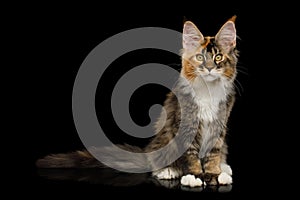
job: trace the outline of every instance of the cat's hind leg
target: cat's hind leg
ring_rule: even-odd
[[[182,175],[182,171],[173,167],[168,167],[152,172],[152,176],[153,176],[159,179],[174,179],[178,178]]]

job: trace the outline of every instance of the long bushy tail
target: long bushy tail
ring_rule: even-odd
[[[106,168],[108,167],[100,162],[90,154],[86,149],[82,151],[77,151],[68,153],[52,154],[45,157],[41,159],[37,160],[36,165],[39,168]],[[105,148],[94,148],[94,151],[97,151],[97,153],[102,153],[103,156],[105,156],[106,160],[111,160],[114,166],[119,165],[123,167],[133,169],[131,168],[145,166],[147,163],[147,159],[139,157],[139,158],[133,160],[132,157],[130,163],[126,162],[126,158],[120,156],[115,152],[113,148],[107,147]],[[131,152],[140,153],[144,151],[141,148],[132,146],[125,144],[127,145],[118,145],[118,147]]]
[[[103,163],[102,165],[97,159],[95,159],[88,151],[84,150],[82,151],[78,151],[67,153],[54,154],[48,155],[45,157],[41,159],[37,160],[36,165],[40,168],[87,168],[104,167]]]

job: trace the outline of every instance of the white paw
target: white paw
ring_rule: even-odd
[[[197,178],[193,175],[188,174],[188,175],[183,176],[181,179],[181,184],[185,186],[193,187],[202,186],[203,182],[202,183],[201,179]]]
[[[232,175],[232,171],[231,167],[227,164],[225,163],[221,163],[220,167],[222,172],[224,172],[231,176]]]
[[[180,175],[180,173],[176,170],[174,168],[168,167],[154,172],[152,174],[153,176],[159,179],[174,179],[179,177]]]
[[[232,177],[226,173],[224,172],[223,172],[218,176],[218,180],[219,184],[223,185],[227,185],[232,183]]]

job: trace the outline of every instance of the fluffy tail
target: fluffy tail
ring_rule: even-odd
[[[68,153],[54,154],[49,155],[41,159],[37,160],[36,165],[39,168],[106,168],[108,167],[100,162],[90,154],[86,149],[82,151],[77,151]],[[104,157],[106,161],[110,161],[113,166],[131,169],[143,167],[143,168],[147,168],[147,159],[140,156],[144,155],[137,156],[136,159],[132,159],[132,157],[129,159],[123,156],[118,155],[114,150],[114,148],[106,147],[102,148],[92,148],[93,152],[99,153]],[[118,145],[118,147],[131,152],[140,153],[144,151],[141,148],[132,146],[125,144],[127,145]],[[130,160],[130,162],[126,162],[126,160]]]
[[[45,157],[41,159],[37,160],[36,165],[37,167],[42,168],[87,168],[104,167],[104,165],[102,164],[89,153],[89,152],[85,150],[83,151],[79,151],[67,153],[63,154],[64,153],[56,154],[52,154]]]

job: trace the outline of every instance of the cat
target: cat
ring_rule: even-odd
[[[204,37],[194,23],[190,21],[186,21],[183,26],[182,43],[183,47],[182,52],[182,66],[179,78],[173,88],[172,92],[168,94],[164,104],[164,109],[155,126],[156,130],[156,134],[149,144],[144,148],[133,147],[128,145],[117,145],[121,148],[135,152],[151,152],[160,149],[168,144],[178,133],[185,138],[189,138],[180,145],[187,145],[186,150],[178,159],[162,169],[158,169],[153,162],[145,162],[152,171],[152,175],[158,179],[175,179],[179,178],[182,185],[191,187],[202,186],[203,184],[216,185],[226,185],[232,183],[232,171],[230,166],[226,163],[227,147],[225,138],[226,134],[226,125],[231,111],[235,101],[234,81],[237,74],[236,66],[238,61],[238,52],[236,48],[236,37],[235,20],[236,16],[232,16],[220,29],[214,37]],[[62,154],[49,155],[37,161],[37,166],[41,168],[84,168],[103,167],[103,165],[86,150]],[[159,158],[151,158],[168,163],[169,156],[162,156]],[[173,151],[169,152],[177,152],[175,144]]]

